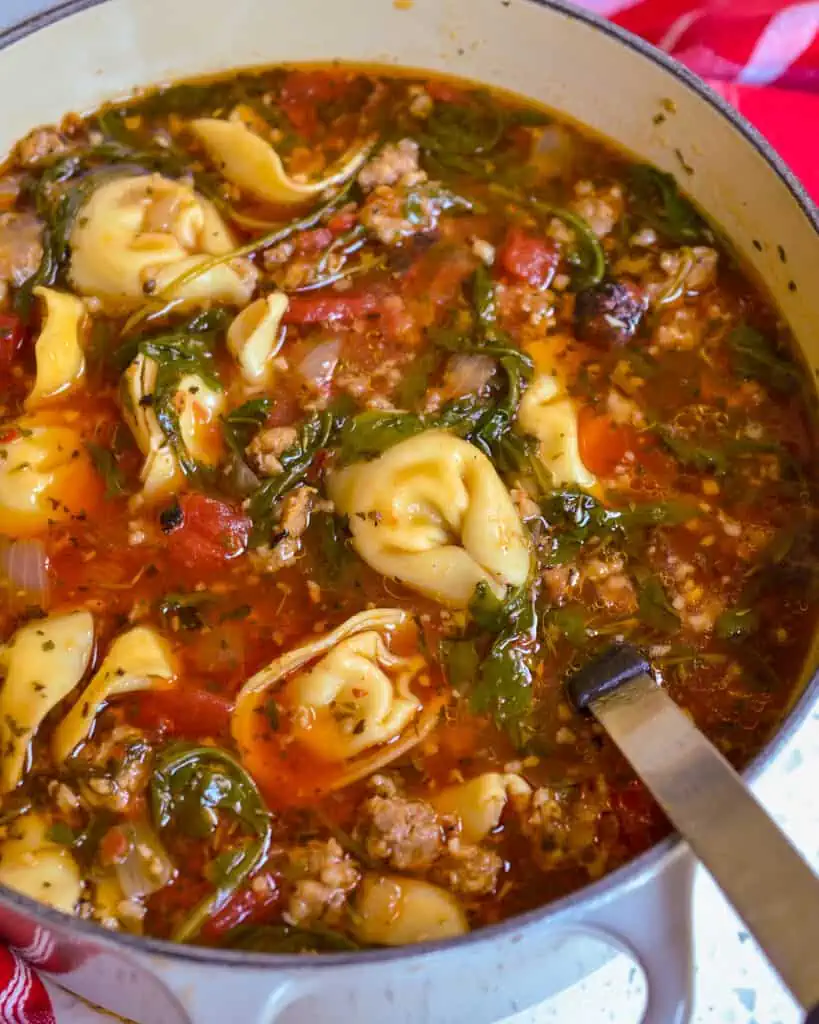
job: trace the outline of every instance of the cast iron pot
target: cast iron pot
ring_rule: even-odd
[[[814,279],[819,260],[819,220],[815,208],[779,158],[751,127],[680,65],[618,28],[554,0],[244,0],[71,0],[0,35],[0,154],[36,124],[52,122],[69,110],[85,111],[140,86],[225,69],[286,61],[338,59],[422,68],[459,74],[535,98],[609,137],[640,157],[682,177],[686,189],[719,223],[750,266],[762,277],[794,331],[813,375],[819,371],[819,292]],[[604,962],[595,935],[632,952],[647,974],[649,993],[644,1024],[683,1024],[689,1017],[691,985],[690,910],[692,860],[683,843],[672,837],[612,875],[548,906],[457,940],[323,957],[278,956],[188,947],[112,933],[47,908],[0,886],[0,931],[64,987],[139,1024],[318,1024],[488,1023],[537,1003],[578,980]],[[819,682],[810,683],[812,656],[786,722],[748,772],[758,773],[811,708]]]

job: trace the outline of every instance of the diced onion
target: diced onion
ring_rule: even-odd
[[[297,365],[297,371],[308,386],[318,392],[323,391],[331,382],[339,360],[341,347],[341,339],[335,338],[320,342],[310,349]]]
[[[123,860],[115,865],[116,875],[125,897],[129,899],[139,899],[150,895],[167,885],[176,876],[176,870],[158,835],[147,821],[139,820],[122,826],[129,843],[129,849]]]
[[[37,539],[24,539],[11,541],[0,541],[0,579],[3,589],[8,590],[7,599],[11,604],[35,605],[41,608],[47,607],[49,592],[49,565],[46,550],[42,541]]]

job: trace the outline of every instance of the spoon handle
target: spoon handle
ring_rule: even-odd
[[[665,813],[719,885],[797,1001],[809,1014],[806,1024],[819,1024],[819,880],[743,782],[742,778],[652,677],[649,664],[635,649],[623,644],[611,649],[567,680],[567,693],[577,709],[590,709],[634,768]]]

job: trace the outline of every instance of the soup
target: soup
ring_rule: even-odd
[[[816,595],[815,452],[807,378],[775,309],[672,179],[540,109],[459,81],[352,68],[276,68],[171,86],[28,135],[0,175],[2,637],[0,881],[55,907],[114,929],[196,943],[279,952],[325,952],[456,936],[567,894],[624,863],[668,832],[668,824],[596,723],[569,708],[561,684],[568,672],[623,639],[646,649],[664,686],[736,765],[761,747],[789,704],[809,644]]]

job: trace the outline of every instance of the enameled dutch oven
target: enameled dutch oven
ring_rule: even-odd
[[[87,111],[140,85],[237,67],[299,60],[372,62],[450,72],[516,91],[564,112],[650,162],[676,174],[699,204],[718,222],[749,265],[760,275],[790,323],[814,378],[819,371],[819,290],[814,281],[819,258],[819,216],[798,183],[759,135],[684,68],[636,38],[556,0],[298,0],[70,0],[0,36],[0,153],[34,126],[58,120],[67,110]],[[603,962],[596,935],[632,952],[646,971],[649,993],[645,1024],[683,1024],[690,1011],[690,855],[679,840],[669,839],[624,868],[583,890],[533,912],[453,941],[324,957],[276,956],[190,947],[111,933],[63,915],[0,886],[0,931],[62,985],[97,1004],[143,1024],[296,1024],[300,1022],[383,1024],[492,1022],[536,1003],[580,979]],[[749,771],[753,775],[774,757],[783,741],[808,713],[819,687],[810,657],[787,721]]]

